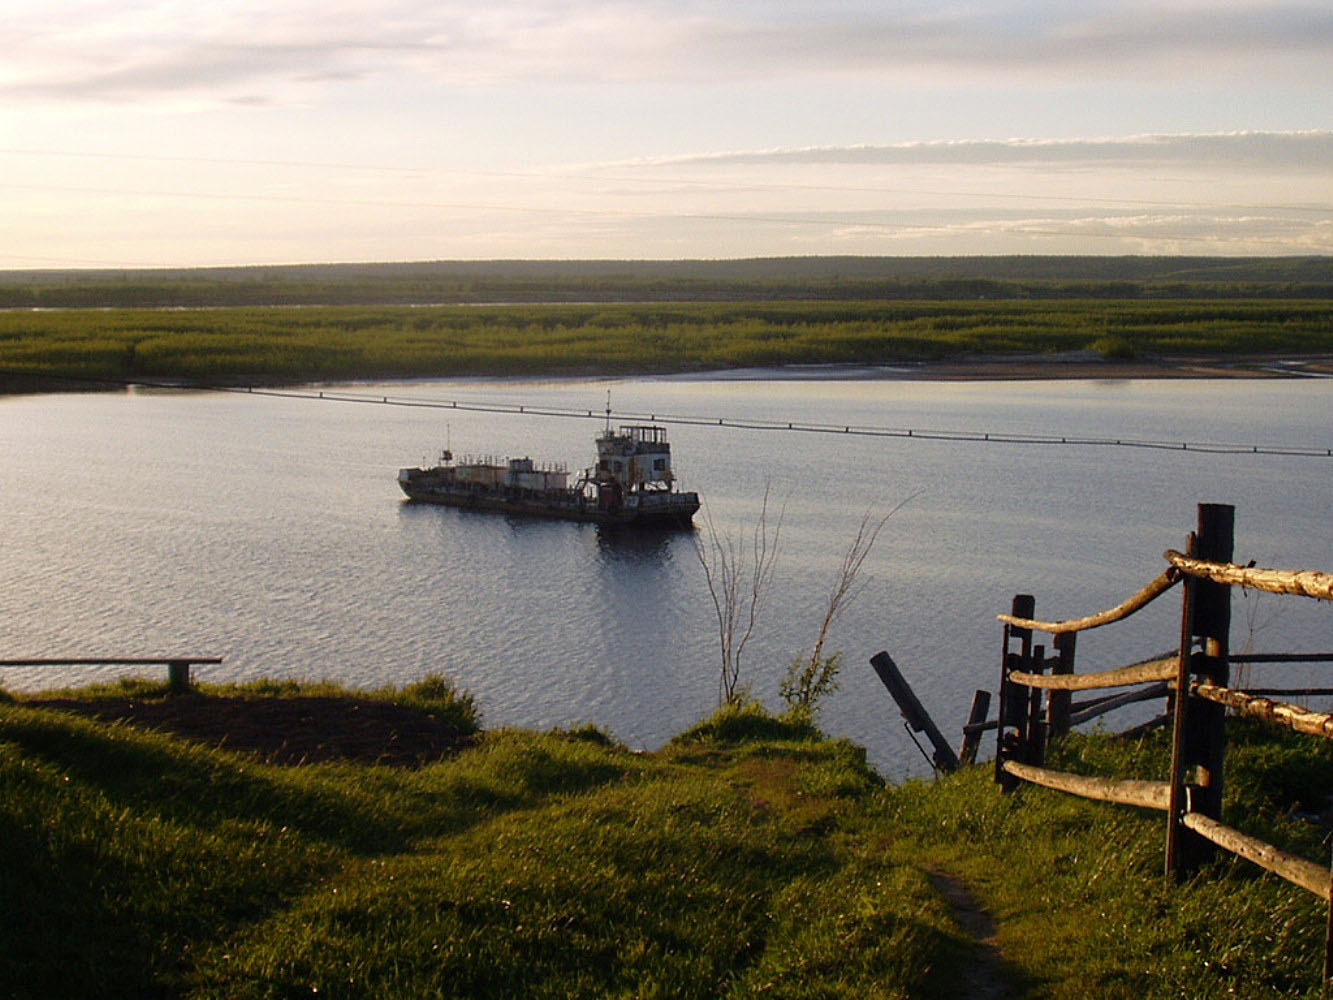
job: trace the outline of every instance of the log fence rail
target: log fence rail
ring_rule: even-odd
[[[1291,854],[1221,822],[1227,713],[1249,716],[1297,732],[1333,740],[1333,713],[1319,712],[1265,696],[1331,694],[1328,688],[1238,690],[1229,685],[1230,663],[1333,662],[1333,654],[1229,654],[1230,588],[1234,586],[1270,593],[1333,601],[1333,573],[1243,567],[1233,562],[1234,509],[1226,505],[1204,504],[1199,506],[1199,526],[1182,553],[1171,549],[1164,554],[1169,567],[1134,596],[1106,612],[1063,621],[1038,621],[1032,595],[1016,595],[1010,613],[997,616],[1004,626],[997,719],[987,723],[974,712],[964,730],[964,747],[991,727],[996,729],[995,779],[1006,792],[1026,782],[1091,799],[1166,812],[1166,872],[1179,879],[1208,862],[1217,847],[1244,858],[1322,898],[1330,907],[1323,973],[1326,993],[1333,985],[1333,869]],[[1145,726],[1167,721],[1172,725],[1171,778],[1167,781],[1146,781],[1070,774],[1045,767],[1046,740],[1066,734],[1070,726],[1127,703],[1166,696],[1167,713]],[[1179,651],[1121,668],[1085,674],[1073,673],[1074,642],[1079,632],[1125,620],[1180,583],[1183,587]],[[1070,705],[1071,693],[1134,686],[1137,690]],[[1060,660],[1050,660],[1032,637],[1038,632],[1052,635]]]

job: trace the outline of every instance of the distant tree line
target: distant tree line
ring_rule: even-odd
[[[0,272],[0,308],[150,308],[200,306],[557,303],[646,301],[855,300],[1010,300],[1325,299],[1333,297],[1333,258],[1320,256],[1270,258],[1139,257],[1022,257],[924,258],[850,257],[766,258],[728,261],[457,261],[392,264],[347,264],[181,269]]]

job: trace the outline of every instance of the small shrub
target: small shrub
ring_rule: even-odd
[[[734,744],[753,741],[782,740],[814,740],[819,738],[819,732],[809,719],[774,716],[758,702],[749,701],[738,705],[724,705],[710,716],[671,740],[674,745],[703,742]]]
[[[451,723],[463,734],[474,734],[480,731],[482,720],[480,709],[471,692],[459,691],[451,681],[439,675],[431,675],[407,686],[394,699],[426,712]]]
[[[1121,335],[1107,335],[1097,339],[1089,346],[1107,360],[1134,360],[1139,356],[1133,342]]]
[[[782,717],[813,722],[820,700],[838,690],[840,683],[837,677],[842,665],[842,654],[838,652],[823,658],[798,658],[793,661],[780,685],[780,694],[788,708]]]
[[[579,742],[583,742],[609,749],[624,749],[624,745],[609,734],[591,723],[568,729],[558,727],[552,730],[552,735]]]

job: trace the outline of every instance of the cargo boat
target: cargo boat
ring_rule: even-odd
[[[609,425],[596,439],[597,462],[570,483],[570,474],[563,464],[536,464],[529,458],[468,458],[455,463],[451,450],[443,450],[438,464],[429,468],[402,468],[398,474],[398,483],[409,500],[481,511],[641,527],[689,527],[700,505],[697,493],[678,491],[671,466],[670,447],[663,427],[647,425],[622,426],[613,431]]]

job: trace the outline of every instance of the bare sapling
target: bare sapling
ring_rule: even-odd
[[[766,485],[759,515],[748,544],[731,535],[723,535],[717,530],[709,512],[705,510],[705,537],[694,536],[695,551],[702,567],[717,617],[720,649],[719,705],[736,706],[744,702],[748,689],[740,685],[742,656],[756,626],[777,559],[783,516],[781,511],[770,530],[768,510],[769,490]]]
[[[863,565],[872,550],[885,523],[914,497],[907,497],[881,518],[873,519],[869,510],[864,514],[856,532],[844,555],[825,605],[825,611],[811,652],[808,657],[800,656],[790,666],[780,686],[780,693],[791,713],[809,718],[821,699],[838,689],[837,676],[842,664],[841,652],[824,655],[825,645],[833,624],[859,592],[858,579]]]

